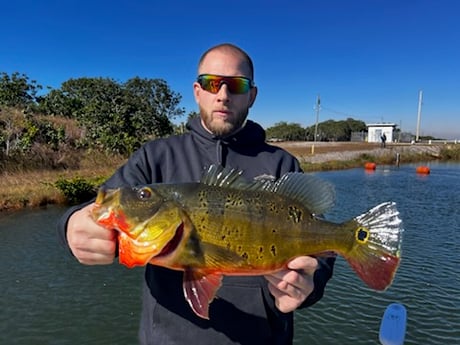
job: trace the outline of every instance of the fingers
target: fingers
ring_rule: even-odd
[[[294,310],[299,307],[312,292],[314,289],[314,284],[313,275],[318,266],[316,258],[303,256],[294,259],[287,264],[288,269],[276,272],[270,275],[266,275],[265,277],[269,283],[268,286],[270,293],[274,296],[276,305],[279,310],[283,312],[289,312]]]
[[[277,279],[278,283],[274,285],[280,288],[285,288],[284,284],[285,285],[293,285],[297,287],[301,288],[309,284],[313,279],[314,273],[318,267],[318,262],[315,258],[307,256],[302,256],[294,259],[290,261],[287,265],[288,269],[279,271],[269,275]]]
[[[312,275],[293,270],[282,270],[271,275],[267,275],[266,278],[273,286],[282,291],[290,295],[295,295],[299,290],[304,293],[311,293],[312,288],[313,284],[313,277]]]
[[[74,255],[80,263],[88,265],[96,265],[111,264],[115,257],[116,243],[115,239],[110,240],[94,238],[89,238],[86,233],[77,233],[73,236],[74,240],[69,239],[69,245]],[[111,233],[113,231],[104,229],[104,231]]]
[[[115,257],[115,253],[117,241],[117,232],[114,230],[108,230],[100,226],[94,222],[91,216],[91,211],[94,204],[91,204],[73,214],[69,219],[67,230],[67,238],[69,246],[73,254],[81,263],[89,265],[95,265],[108,264],[112,263]]]
[[[308,281],[305,282],[305,285],[296,285],[288,283],[285,279],[280,279],[273,275],[266,276],[266,278],[269,283],[268,288],[270,292],[275,298],[275,303],[277,307],[280,311],[285,313],[290,312],[298,308],[313,290],[313,283],[308,283]],[[301,276],[300,274],[294,271],[289,271],[288,275]],[[296,278],[295,278],[296,283],[302,281]]]

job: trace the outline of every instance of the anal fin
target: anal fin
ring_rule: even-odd
[[[213,273],[209,274],[191,269],[186,269],[184,272],[183,287],[184,295],[192,309],[198,316],[205,319],[209,319],[209,304],[215,297],[217,290],[220,288],[222,279],[222,274],[218,273]]]

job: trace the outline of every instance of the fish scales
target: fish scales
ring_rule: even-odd
[[[401,259],[402,223],[394,202],[385,202],[350,220],[342,223],[334,223],[317,216],[325,213],[333,204],[336,195],[332,185],[310,175],[299,173],[287,173],[275,182],[266,180],[246,181],[240,176],[242,172],[212,165],[199,183],[159,184],[135,187],[123,187],[111,190],[100,188],[92,214],[96,222],[109,229],[116,229],[119,233],[119,261],[129,267],[151,264],[184,271],[183,289],[185,298],[197,315],[208,319],[208,307],[220,286],[223,275],[255,275],[268,274],[285,267],[292,258],[304,255],[324,255],[334,252],[343,256],[358,275],[370,287],[377,290],[385,290],[392,282]]]
[[[310,211],[295,201],[284,198],[269,192],[232,190],[226,190],[218,187],[196,184],[196,191],[188,189],[186,193],[176,190],[175,196],[182,196],[178,199],[194,225],[201,240],[231,250],[244,258],[247,268],[251,270],[261,265],[265,268],[279,268],[285,264],[287,259],[300,255],[313,254],[332,249],[326,245],[327,239],[327,231],[319,219],[311,215]],[[336,239],[338,226],[332,224],[329,229],[332,233],[331,238]],[[240,269],[244,268],[239,264]]]

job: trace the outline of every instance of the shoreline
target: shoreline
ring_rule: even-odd
[[[441,152],[446,144],[419,144],[393,143],[387,144],[385,148],[380,147],[379,143],[358,143],[350,142],[340,143],[330,142],[326,143],[322,142],[317,143],[311,142],[281,142],[274,145],[281,147],[297,157],[301,163],[322,163],[330,161],[340,161],[353,160],[361,156],[366,155],[371,156],[377,159],[396,157],[396,153],[400,155],[400,159],[404,156],[410,156],[425,155],[433,157],[435,159],[441,158]]]
[[[445,144],[441,143],[431,144],[401,144],[389,143],[382,149],[378,143],[330,142],[277,142],[271,144],[282,148],[294,155],[300,161],[302,168],[306,172],[336,170],[364,167],[365,162],[372,162],[385,165],[395,164],[397,153],[401,164],[424,162],[436,160],[459,161],[460,144]],[[69,205],[63,195],[55,186],[56,181],[61,178],[67,179],[80,178],[92,180],[96,177],[109,177],[117,167],[124,163],[125,159],[120,158],[111,160],[105,164],[90,163],[80,169],[74,170],[50,171],[37,171],[0,174],[0,215],[14,211],[29,208],[38,208],[53,204],[62,205]],[[452,150],[454,159],[442,157],[445,149]]]
[[[438,143],[434,144],[422,143],[413,144],[403,143],[388,143],[385,148],[382,148],[379,143],[353,142],[322,142],[318,143],[310,142],[281,142],[274,144],[289,152],[299,159],[302,169],[307,172],[339,170],[363,167],[368,163],[374,163],[377,165],[398,165],[412,163],[424,163],[436,160],[441,160],[460,161],[460,145],[456,144],[444,144]]]

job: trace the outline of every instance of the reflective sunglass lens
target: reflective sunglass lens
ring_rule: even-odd
[[[252,86],[252,83],[250,79],[242,77],[229,77],[210,75],[200,75],[197,80],[201,87],[205,90],[212,93],[218,93],[222,84],[226,84],[230,93],[237,94],[242,94],[247,93]]]

